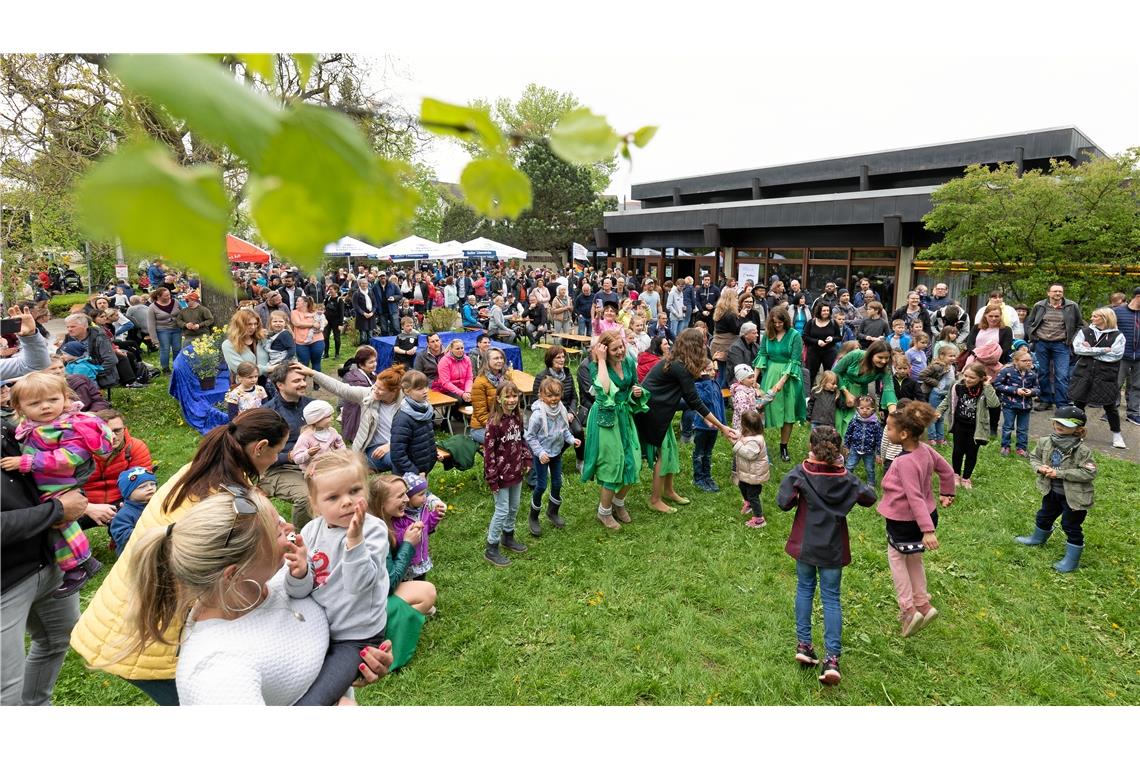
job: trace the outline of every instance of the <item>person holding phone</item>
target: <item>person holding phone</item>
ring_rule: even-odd
[[[0,380],[19,377],[30,372],[45,369],[50,365],[49,345],[46,338],[38,332],[36,323],[30,309],[25,308],[19,316],[0,321],[0,334],[18,334],[21,351],[13,356],[0,359]]]

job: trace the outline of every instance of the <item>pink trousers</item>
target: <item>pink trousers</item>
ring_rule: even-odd
[[[922,553],[904,554],[888,545],[887,554],[901,616],[910,617],[915,609],[924,613],[930,609]]]

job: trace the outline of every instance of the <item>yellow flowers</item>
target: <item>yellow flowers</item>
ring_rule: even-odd
[[[597,606],[604,601],[605,593],[599,590],[592,593],[586,600],[586,604],[592,607]]]

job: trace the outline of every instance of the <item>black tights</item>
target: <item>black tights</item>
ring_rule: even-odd
[[[327,324],[323,330],[325,345],[323,358],[329,358],[329,351],[333,344],[330,340],[330,336],[335,342],[335,356],[338,357],[341,349],[341,334],[340,325]]]
[[[1105,411],[1110,429],[1111,433],[1117,433],[1121,432],[1121,426],[1118,406],[1117,402],[1112,404],[1102,406]],[[1082,410],[1086,408],[1087,404],[1083,402],[1074,401],[1073,404]]]
[[[977,462],[977,454],[980,446],[978,442],[974,440],[974,424],[960,426],[956,421],[952,431],[953,436],[952,469],[964,479],[970,479]]]

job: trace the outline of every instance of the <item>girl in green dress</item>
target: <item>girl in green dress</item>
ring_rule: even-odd
[[[847,405],[837,405],[836,414],[836,429],[842,437],[850,421],[854,415],[854,399],[860,396],[868,395],[869,386],[881,381],[882,387],[880,406],[890,412],[894,411],[897,400],[895,393],[894,382],[890,369],[891,351],[889,344],[884,339],[878,339],[870,344],[866,350],[858,349],[851,351],[838,360],[832,369],[838,377],[838,388],[844,396]]]
[[[613,329],[602,334],[592,349],[594,364],[591,371],[595,401],[590,410],[585,431],[585,455],[581,480],[585,482],[596,479],[602,488],[597,512],[598,520],[610,530],[620,529],[619,521],[629,523],[631,519],[625,507],[625,497],[632,485],[638,482],[641,463],[641,448],[632,413],[647,411],[648,396],[636,382],[636,364],[627,354],[622,332]]]
[[[803,346],[801,335],[792,326],[790,313],[784,303],[772,310],[768,318],[754,366],[763,372],[760,387],[772,399],[764,409],[766,427],[780,427],[780,454],[782,461],[789,462],[788,444],[794,423],[807,421],[807,412],[801,373]]]

